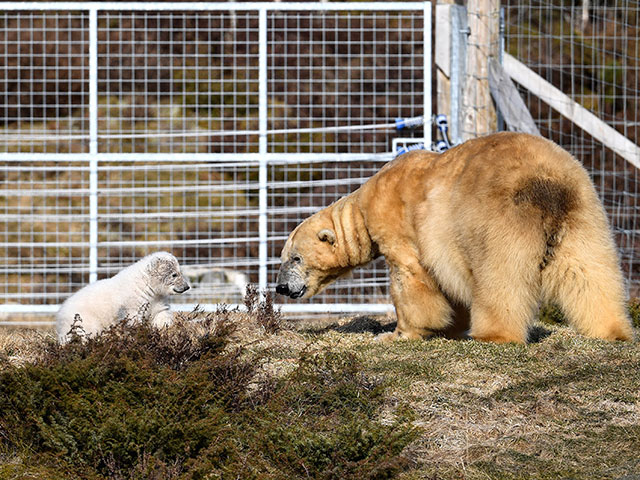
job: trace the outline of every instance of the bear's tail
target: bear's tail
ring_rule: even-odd
[[[527,204],[539,211],[542,218],[542,228],[544,236],[544,250],[539,264],[540,270],[544,270],[555,256],[555,251],[565,234],[565,224],[568,216],[577,206],[577,196],[574,190],[565,184],[555,179],[541,176],[527,178],[516,191],[514,197],[515,205]]]

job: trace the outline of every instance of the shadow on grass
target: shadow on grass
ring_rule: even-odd
[[[376,335],[379,334],[394,331],[397,322],[385,323],[379,319],[367,316],[356,316],[347,323],[343,325],[335,326],[330,327],[331,329],[341,333],[371,333]]]
[[[322,334],[331,331],[347,334],[356,334],[369,333],[376,335],[394,331],[398,322],[389,322],[385,319],[380,319],[365,315],[355,317],[345,324],[341,325],[334,323],[314,332]],[[461,340],[469,340],[473,339],[468,335],[468,324],[454,321],[452,325],[446,329],[436,332],[432,338],[443,338]],[[528,332],[527,343],[538,343],[542,341],[552,334],[552,331],[540,325],[536,325],[531,327]]]
[[[537,325],[530,328],[528,332],[527,343],[538,343],[542,341],[551,335],[552,331],[542,326]]]

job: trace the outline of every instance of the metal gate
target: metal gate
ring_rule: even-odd
[[[195,288],[176,300],[181,308],[240,303],[246,283],[257,283],[262,290],[273,288],[280,250],[289,232],[305,217],[355,189],[393,156],[393,146],[401,136],[431,145],[431,2],[323,3],[159,3],[46,2],[40,3],[0,3],[0,179],[2,187],[0,210],[0,312],[53,312],[61,301],[84,284],[115,274],[120,268],[155,250],[169,250],[177,256]],[[389,309],[387,272],[379,260],[337,284],[310,302],[283,305],[284,311],[384,311]]]

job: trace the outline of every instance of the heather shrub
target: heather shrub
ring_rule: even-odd
[[[0,372],[0,457],[0,479],[28,475],[32,478],[190,478],[386,478],[410,466],[401,451],[416,436],[405,415],[389,425],[380,423],[376,418],[384,399],[384,384],[364,374],[355,356],[326,349],[300,355],[290,373],[277,375],[264,368],[268,351],[249,351],[232,338],[237,326],[225,311],[212,314],[197,312],[182,317],[175,328],[158,330],[145,323],[135,324],[119,323],[98,336],[86,339],[80,334],[64,346],[44,341],[38,359],[23,366],[9,366]],[[253,310],[267,316],[268,306]]]

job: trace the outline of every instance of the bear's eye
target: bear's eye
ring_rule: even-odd
[[[297,263],[296,264],[301,262],[302,260],[300,256],[299,255],[295,255],[292,259],[293,263]]]
[[[173,273],[172,276],[172,278],[177,278],[178,274],[177,273]]]

